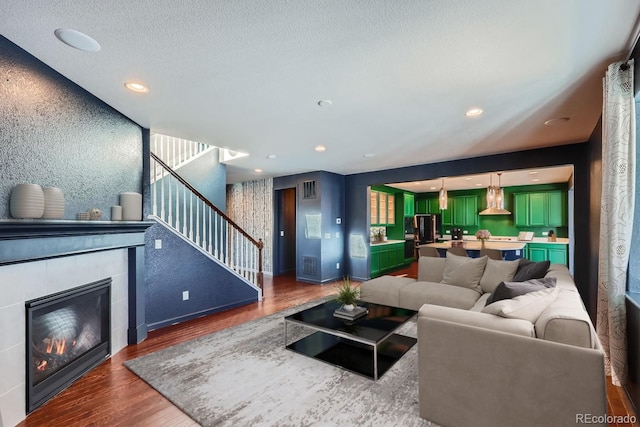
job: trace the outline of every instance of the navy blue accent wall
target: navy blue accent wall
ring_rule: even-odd
[[[140,126],[58,73],[5,38],[0,35],[0,178],[0,218],[10,218],[9,200],[12,188],[18,183],[34,183],[39,185],[60,187],[65,195],[66,206],[64,219],[75,219],[76,213],[97,207],[105,213],[104,219],[109,219],[110,207],[119,203],[118,196],[120,192],[131,191],[142,192],[142,132]]]
[[[370,278],[370,261],[368,255],[369,239],[364,240],[367,247],[367,257],[363,258],[353,256],[350,244],[350,235],[369,237],[369,199],[367,187],[392,182],[399,182],[434,179],[441,177],[484,173],[496,171],[565,165],[574,164],[575,186],[575,211],[581,213],[575,217],[575,276],[576,284],[591,314],[595,313],[595,300],[593,293],[596,278],[591,276],[589,263],[590,229],[589,215],[583,213],[589,212],[590,190],[589,165],[589,145],[585,143],[563,146],[445,162],[350,175],[346,176],[346,185],[345,192],[347,203],[345,230],[345,262],[347,270],[353,279],[364,280]]]
[[[257,291],[249,286],[233,274],[207,257],[183,240],[161,225],[157,224],[149,229],[145,235],[147,254],[145,258],[146,266],[146,321],[150,330],[159,328],[208,314],[257,301]],[[162,239],[162,249],[154,249],[154,239]],[[189,300],[183,302],[182,295],[183,291],[189,291]]]
[[[223,212],[226,212],[226,165],[219,162],[219,149],[216,148],[182,167],[177,172],[204,196]]]
[[[323,171],[274,178],[273,184],[274,191],[290,188],[296,188],[296,274],[298,280],[314,283],[325,283],[341,278],[345,275],[344,270],[344,211],[345,207],[344,176]],[[316,198],[304,199],[303,183],[307,181],[316,181]],[[308,228],[308,222],[312,221],[320,215],[320,238],[309,233],[314,231]],[[277,211],[274,217],[274,230],[277,230]],[[339,217],[341,224],[336,223]],[[340,262],[340,268],[336,267]]]

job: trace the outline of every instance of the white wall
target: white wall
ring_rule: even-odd
[[[111,350],[113,355],[127,345],[128,311],[128,263],[127,248],[17,264],[0,267],[0,426],[14,426],[26,417],[25,350],[25,302],[34,299],[106,278],[112,277],[111,298]]]

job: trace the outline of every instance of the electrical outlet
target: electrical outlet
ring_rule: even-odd
[[[468,234],[468,230],[463,230],[463,234]]]
[[[335,238],[340,238],[340,233],[338,232],[335,233]]]
[[[337,225],[341,224],[341,218],[336,218],[336,224],[339,224]]]
[[[340,263],[336,263],[336,269],[340,269]]]
[[[155,239],[155,249],[162,249],[162,240],[160,239]]]
[[[450,234],[451,233],[450,230],[445,230],[445,234]]]
[[[331,233],[325,233],[325,239],[330,239],[331,237]]]
[[[548,236],[548,232],[544,231],[543,233],[542,231],[542,236]]]
[[[182,292],[182,300],[185,301],[189,300],[189,292],[190,291],[186,290]]]

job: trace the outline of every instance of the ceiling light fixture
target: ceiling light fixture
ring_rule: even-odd
[[[261,173],[264,171],[261,169],[257,168],[253,170],[257,173]]]
[[[448,201],[448,196],[446,188],[444,186],[444,177],[442,180],[442,186],[439,191],[439,209],[441,210],[445,210],[447,209]]]
[[[274,154],[270,154],[266,157],[269,159],[274,159],[278,156]]]
[[[322,145],[319,145],[315,147],[315,151],[319,152],[323,152],[326,151],[326,147]]]
[[[55,36],[62,42],[70,47],[87,52],[98,52],[101,48],[100,44],[94,39],[87,35],[79,31],[66,28],[59,28],[54,31]]]
[[[471,108],[464,114],[468,117],[473,117],[481,115],[483,113],[483,109],[479,108]]]
[[[376,155],[373,153],[367,153],[362,156],[365,158],[374,158]]]
[[[140,83],[134,82],[126,82],[124,85],[126,88],[132,91],[139,93],[147,93],[149,90],[146,86]]]
[[[322,107],[330,107],[332,105],[332,101],[330,100],[321,100],[317,102],[318,105]]]
[[[512,213],[504,208],[504,192],[501,186],[501,177],[502,173],[498,173],[499,181],[498,186],[493,186],[492,181],[492,176],[490,173],[490,185],[487,189],[486,199],[487,203],[487,208],[479,213],[479,215],[509,215]]]

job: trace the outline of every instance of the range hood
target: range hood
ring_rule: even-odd
[[[511,212],[505,209],[501,208],[493,207],[491,207],[479,212],[479,215],[509,215],[512,213]]]

